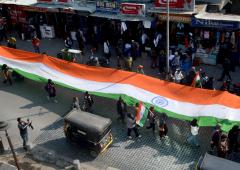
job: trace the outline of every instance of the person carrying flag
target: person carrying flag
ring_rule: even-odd
[[[199,70],[198,72],[197,70],[195,77],[192,82],[191,85],[193,87],[195,87],[202,88],[201,77],[200,76],[200,72],[202,70]]]
[[[141,136],[138,131],[136,123],[136,119],[135,118],[132,114],[128,113],[127,116],[127,130],[128,128],[127,133],[129,139],[132,139],[131,133],[133,129],[134,132],[136,137],[141,137]]]

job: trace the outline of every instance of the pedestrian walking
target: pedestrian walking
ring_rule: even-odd
[[[220,138],[220,142],[217,148],[217,155],[222,158],[226,158],[228,150],[228,141],[227,136],[228,135],[222,134]]]
[[[157,51],[156,49],[153,49],[151,53],[151,67],[152,69],[157,68],[157,60],[158,56]]]
[[[55,103],[59,102],[55,99],[56,95],[56,91],[54,82],[50,79],[48,79],[48,81],[46,85],[45,84],[45,89],[48,94],[47,99],[50,101],[52,98],[54,103]]]
[[[78,28],[76,35],[77,43],[78,41],[79,50],[82,51],[82,54],[84,49],[85,38],[83,34],[83,31],[79,29]]]
[[[124,122],[125,117],[127,110],[127,106],[125,102],[123,100],[121,96],[120,96],[117,102],[117,112],[119,116],[117,120],[121,120],[122,122],[123,124]]]
[[[88,92],[87,90],[84,95],[84,102],[86,106],[85,107],[86,112],[87,111],[91,111],[92,106],[94,102],[92,97]]]
[[[229,59],[227,58],[224,59],[223,67],[223,71],[221,77],[217,80],[219,81],[223,81],[225,77],[226,75],[230,81],[231,80],[231,76],[229,72],[231,71],[231,64]]]
[[[80,105],[78,97],[73,97],[72,109],[75,109],[80,110]]]
[[[160,53],[158,63],[159,61],[158,65],[159,69],[159,74],[161,74],[161,75],[165,72],[166,62],[166,55],[163,49],[162,51],[161,49]]]
[[[71,49],[73,45],[73,41],[69,36],[65,39],[64,44],[65,42],[65,46],[67,49]]]
[[[219,145],[220,140],[222,133],[222,129],[221,131],[220,126],[217,126],[212,135],[211,142],[210,141],[211,152],[215,151],[213,150],[216,149]]]
[[[191,126],[191,136],[187,138],[187,142],[191,145],[195,146],[199,146],[198,135],[199,127],[197,123],[197,119],[193,119],[190,124]]]
[[[32,38],[32,43],[34,50],[36,53],[40,53],[40,41],[36,36]]]
[[[8,47],[16,49],[16,38],[12,37],[10,37],[7,41],[7,45]]]
[[[239,130],[239,126],[238,125],[234,125],[230,131],[229,131],[228,135],[229,149],[229,153],[236,152],[238,151],[239,144],[238,143]]]
[[[125,62],[125,67],[127,71],[132,71],[133,61],[133,59],[130,55],[126,57]]]
[[[33,123],[28,120],[27,122],[21,120],[21,118],[17,118],[18,126],[18,127],[20,131],[20,135],[23,141],[23,148],[26,150],[27,149],[26,146],[28,142],[28,133],[27,128],[30,127],[33,129],[32,124]]]
[[[189,87],[192,83],[195,77],[197,72],[195,67],[192,67],[188,74],[187,73],[186,81],[186,85],[189,85]]]
[[[172,59],[170,63],[171,67],[171,70],[174,74],[176,69],[176,68],[180,67],[180,56],[177,51],[176,53],[175,51],[174,56],[174,58]]]
[[[110,49],[110,45],[108,40],[105,40],[103,46],[104,50],[103,48],[104,54],[104,56],[107,60],[107,64],[111,63],[110,62],[111,54]]]
[[[145,55],[145,50],[147,42],[149,38],[145,32],[143,31],[141,36],[140,43],[140,48],[143,56],[144,53]]]
[[[174,77],[173,78],[175,83],[177,83],[181,84],[184,77],[181,70],[179,69],[181,68],[177,68],[174,74]]]
[[[149,109],[148,113],[149,125],[149,126],[145,128],[150,129],[152,129],[152,132],[155,133],[155,123],[156,115],[154,111],[154,107],[152,105]]]
[[[1,69],[2,71],[2,72],[4,79],[3,83],[6,84],[8,81],[11,86],[12,84],[12,82],[10,68],[5,64],[3,64]]]
[[[0,41],[4,40],[3,39],[4,37],[6,41],[7,39],[7,37],[5,25],[2,21],[0,24]]]
[[[127,133],[129,139],[130,139],[132,138],[131,133],[133,129],[134,132],[136,137],[141,137],[139,134],[136,123],[135,115],[134,117],[132,114],[128,113],[127,116],[127,130],[128,128]]]
[[[144,75],[145,73],[144,74],[144,69],[143,65],[138,65],[137,68],[137,73],[142,74]]]
[[[166,125],[167,116],[164,112],[163,115],[162,113],[159,119],[159,135],[161,139],[165,137],[166,135],[167,137],[168,130],[167,123]]]

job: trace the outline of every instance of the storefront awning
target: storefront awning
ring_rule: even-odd
[[[200,13],[196,15],[195,14],[195,18],[199,19],[212,20],[226,21],[233,22],[240,22],[240,16],[238,15],[225,14],[219,13],[211,13],[203,12],[201,13]]]
[[[21,5],[31,5],[37,3],[37,0],[1,0],[0,3],[1,4],[6,4]]]
[[[62,9],[63,13],[65,11],[67,14],[70,11],[81,11],[85,12],[92,13],[96,10],[95,7],[95,6],[90,5],[86,5],[82,6],[69,4],[52,4],[42,3],[38,3],[33,5],[35,7],[41,8],[45,8],[49,10],[54,9]]]
[[[194,11],[174,11],[170,12],[170,16],[169,16],[170,21],[174,22],[191,23],[192,16],[197,13],[201,11],[205,10],[206,6],[206,4],[198,4],[200,5],[195,5],[195,7]],[[159,19],[165,21],[167,20],[166,10],[161,9],[152,7],[148,9],[148,12],[151,13],[157,14]]]
[[[177,15],[187,15],[192,16],[190,15],[196,14],[203,10],[205,10],[205,9],[207,5],[205,4],[199,4],[197,5],[196,3],[194,10],[195,11],[171,11],[170,14]],[[147,10],[150,13],[162,14],[166,14],[167,12],[166,10],[158,8],[152,7]]]
[[[96,12],[92,14],[89,16],[104,18],[119,20],[124,21],[148,21],[149,19],[149,21],[153,20],[149,17],[133,16],[128,15],[116,14],[106,13]]]

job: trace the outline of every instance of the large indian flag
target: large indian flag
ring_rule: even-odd
[[[235,124],[239,124],[240,120],[240,98],[227,92],[208,90],[190,87],[164,81],[146,75],[114,69],[88,66],[69,62],[45,55],[7,48],[8,47],[0,47],[0,65],[6,64],[25,77],[37,81],[44,82],[48,79],[51,79],[59,85],[81,91],[89,91],[95,95],[116,99],[121,95],[128,105],[134,105],[137,101],[142,101],[146,107],[153,105],[155,106],[155,110],[159,112],[164,112],[169,116],[184,120],[190,120],[193,118],[199,118],[199,126],[213,126],[218,123],[221,124],[224,130],[228,130]]]

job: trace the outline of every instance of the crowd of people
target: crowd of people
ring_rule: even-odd
[[[210,89],[215,89],[215,80],[224,81],[221,90],[226,90],[231,92],[235,90],[232,86],[237,87],[237,85],[232,83],[232,77],[230,72],[234,70],[235,66],[234,66],[230,56],[230,52],[224,52],[226,55],[222,61],[223,69],[221,76],[217,77],[208,76],[208,75],[203,69],[195,70],[199,64],[195,59],[195,54],[198,43],[195,39],[195,35],[189,31],[189,33],[186,37],[188,41],[187,45],[179,47],[177,43],[173,44],[174,48],[171,47],[169,59],[170,72],[166,72],[166,57],[165,30],[156,26],[150,28],[150,31],[144,28],[140,23],[137,28],[127,28],[120,24],[110,23],[105,27],[110,31],[100,30],[94,25],[89,28],[74,28],[74,30],[66,29],[65,35],[66,35],[64,42],[66,50],[68,49],[75,48],[79,49],[82,53],[82,55],[86,54],[88,49],[85,47],[90,46],[91,52],[90,56],[84,56],[89,58],[86,64],[107,67],[112,66],[111,61],[113,57],[117,60],[117,69],[124,69],[130,71],[135,71],[144,75],[145,73],[143,64],[135,64],[136,59],[141,60],[142,57],[147,56],[151,61],[150,68],[154,69],[158,69],[160,78],[177,83],[191,86],[197,73],[200,75],[200,83],[196,87]],[[41,52],[40,47],[41,43],[40,38],[38,38],[35,29],[31,29],[28,39],[32,40],[32,46],[35,52],[39,53]],[[7,40],[7,45],[12,48],[17,48],[17,41],[15,37],[9,37]],[[58,57],[69,61],[68,57]],[[61,56],[65,56],[66,53],[62,52]],[[71,31],[76,31],[74,36]],[[111,32],[114,38],[108,33]],[[233,93],[238,94],[238,91]]]
[[[120,29],[116,29],[117,38],[113,41],[112,37],[107,36],[103,33],[102,37],[106,38],[99,39],[98,35],[93,31],[90,38],[86,36],[83,30],[77,28],[76,39],[77,39],[75,43],[69,32],[64,41],[66,49],[76,48],[80,49],[84,54],[86,51],[85,47],[88,42],[91,46],[91,50],[92,58],[95,58],[99,49],[99,44],[101,44],[103,56],[106,60],[106,64],[109,65],[114,54],[116,54],[117,66],[120,69],[124,69],[129,71],[133,71],[134,62],[139,58],[146,56],[148,56],[151,60],[150,68],[154,69],[158,68],[160,76],[166,74],[166,53],[164,36],[161,30],[155,29],[153,31],[150,35],[146,33],[144,29],[140,27],[138,31],[128,30],[123,31]],[[169,57],[170,73],[168,76],[167,80],[180,84],[208,89],[215,89],[214,84],[214,77],[210,77],[201,69],[197,70],[195,66],[187,68],[182,67],[187,63],[198,66],[198,63],[194,63],[195,42],[192,34],[189,34],[190,45],[184,49],[173,48]],[[220,127],[217,127],[212,136],[210,147],[213,153],[216,150],[218,156],[225,158],[233,152],[239,152],[239,126],[234,126],[227,135],[221,131]],[[129,113],[126,104],[122,98],[120,97],[117,102],[117,112],[119,116],[118,118],[124,125],[126,120],[127,138],[132,138],[131,132],[133,131],[136,137],[141,137],[139,130],[140,126],[136,122],[136,113]],[[168,132],[167,117],[166,113],[162,113],[158,117],[152,105],[148,111],[148,125],[145,129],[151,129],[155,135],[156,124],[158,128],[158,133],[161,139],[167,136]],[[78,97],[73,97],[71,109],[79,109],[92,112],[92,107],[94,103],[92,95],[85,91],[83,104],[81,104]],[[228,57],[223,60],[223,70],[221,76],[217,81],[223,81],[227,75],[227,79],[223,83],[221,90],[231,91],[229,82],[232,78],[230,72],[232,69],[231,62]],[[195,119],[190,122],[190,129],[191,135],[186,141],[191,145],[196,146],[200,146],[200,143],[198,139],[199,131],[198,121]],[[57,103],[55,83],[50,78],[44,88],[46,91],[48,100]],[[10,68],[5,63],[2,67],[2,71],[4,79],[3,84],[8,82],[12,86],[12,81]],[[31,125],[28,123],[24,123],[18,119],[20,132],[23,142],[24,148],[26,145],[27,137],[24,129]],[[40,40],[35,36],[30,36],[32,40],[32,45],[35,52],[40,53]],[[17,48],[17,43],[15,37],[9,37],[7,45],[12,48]],[[143,65],[137,65],[135,70],[139,73],[144,74],[144,69]],[[201,80],[197,83],[193,83],[198,74]],[[136,103],[135,112],[139,106]]]
[[[227,134],[222,132],[220,126],[217,126],[212,135],[210,145],[211,150],[209,152],[214,153],[220,157],[225,158],[231,159],[231,154],[234,153],[239,152],[240,144],[240,130],[239,126],[235,125]],[[126,124],[127,134],[128,138],[132,140],[132,136],[131,132],[133,131],[136,137],[141,137],[139,129],[144,128],[137,124],[136,117],[137,113],[139,109],[139,103],[135,103],[135,109],[133,113],[130,113],[126,103],[121,96],[120,96],[116,103],[116,109],[118,116],[117,120],[122,122],[122,124]],[[168,117],[165,113],[161,113],[157,115],[153,105],[148,108],[147,121],[144,126],[147,129],[151,129],[154,135],[156,132],[156,126],[159,128],[157,129],[160,139],[165,138],[168,133],[168,126],[167,121]],[[73,101],[70,109],[77,109],[89,112],[93,112],[92,108],[94,103],[93,96],[86,91],[83,98],[83,102],[82,104],[77,96],[73,97]],[[193,119],[190,123],[190,128],[191,136],[187,137],[187,142],[192,146],[200,147],[199,136],[199,127],[197,119]],[[20,135],[23,141],[23,146],[26,150],[26,144],[28,140],[28,136],[27,129],[29,127],[33,128],[31,122],[27,121],[27,122],[22,121],[21,118],[18,118],[18,126],[20,131]],[[56,91],[55,84],[51,79],[48,79],[46,84],[44,88],[47,94],[47,101],[57,103],[56,97],[57,93]],[[5,64],[3,64],[2,69],[3,76],[4,80],[3,83],[9,82],[10,85],[12,85],[12,80],[9,73],[10,68]],[[178,69],[175,70],[178,71]]]

